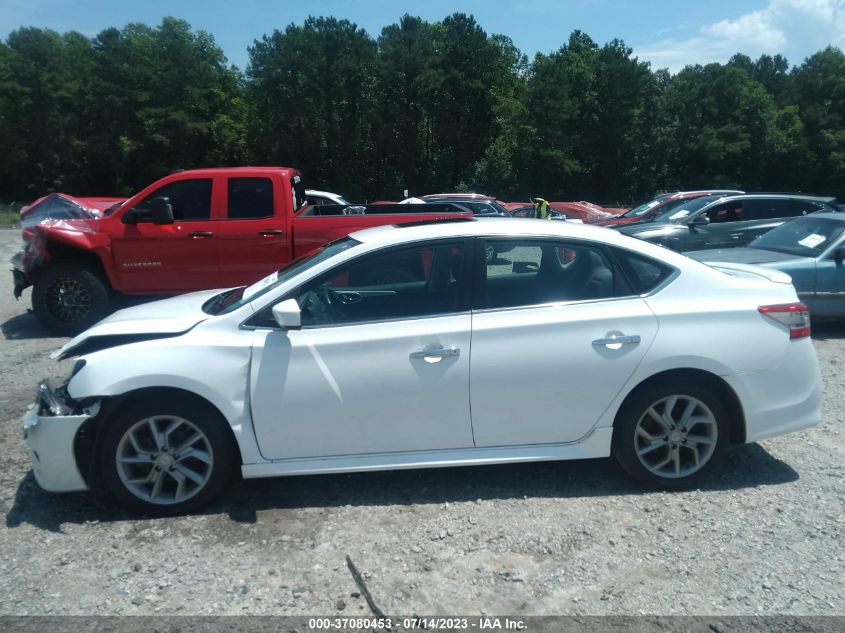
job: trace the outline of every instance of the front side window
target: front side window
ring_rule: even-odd
[[[300,305],[303,328],[436,316],[456,313],[465,309],[464,277],[465,249],[463,242],[449,242],[402,248],[363,257],[345,265],[304,285],[294,295]]]
[[[273,190],[271,178],[228,178],[228,219],[256,219],[272,217],[274,213]]]
[[[617,272],[600,246],[579,242],[491,240],[498,256],[487,264],[482,297],[482,307],[492,309],[539,305],[551,303],[602,299],[633,294],[621,275]]]
[[[722,223],[739,221],[745,219],[743,209],[743,202],[735,201],[718,205],[705,213],[711,223]]]
[[[135,208],[142,210],[149,210],[151,199],[162,197],[168,198],[172,208],[174,221],[201,221],[210,219],[211,207],[212,179],[189,179],[172,182],[159,188],[142,200]]]

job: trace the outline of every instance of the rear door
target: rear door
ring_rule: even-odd
[[[657,319],[635,289],[630,286],[606,250],[594,242],[522,238],[489,241],[501,255],[480,270],[480,288],[473,313],[472,356],[470,379],[470,397],[475,445],[481,447],[575,442],[587,435],[635,370],[657,333]]]
[[[220,287],[217,244],[214,239],[216,222],[211,219],[212,195],[215,179],[207,177],[175,180],[161,186],[145,197],[133,208],[148,209],[152,198],[164,197],[169,199],[173,210],[174,220],[173,224],[157,225],[147,221],[134,224],[115,223],[112,251],[120,287],[127,292],[152,293],[169,293]]]
[[[236,177],[224,177],[222,198],[223,216],[218,222],[217,235],[220,251],[219,286],[232,286],[250,284],[277,269],[291,258],[290,237],[286,228],[286,212],[287,206],[280,180],[264,174],[240,175]]]

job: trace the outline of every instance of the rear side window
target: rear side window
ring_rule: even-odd
[[[794,206],[794,201],[786,199],[758,199],[745,201],[745,207],[744,220],[762,220],[789,217],[801,214],[797,207]]]
[[[173,210],[174,221],[198,221],[210,219],[212,179],[208,179],[189,179],[176,181],[163,186],[156,190],[139,203],[135,208],[145,210],[149,209],[150,201],[154,198],[163,197],[168,198]]]
[[[272,217],[274,213],[272,180],[268,178],[249,177],[251,178],[229,178],[228,183],[228,219],[255,219]]]
[[[653,290],[667,279],[674,272],[673,268],[654,259],[627,250],[613,247],[611,251],[624,270],[626,275],[633,285],[637,294],[645,294]]]
[[[488,240],[485,251],[491,246],[496,255],[487,261],[481,306],[490,309],[524,307],[554,303],[603,299],[632,295],[631,290],[609,260],[601,246],[579,242],[517,240]]]

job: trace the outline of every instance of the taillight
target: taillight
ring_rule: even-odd
[[[804,303],[792,303],[790,304],[785,304],[762,306],[758,307],[758,311],[765,316],[774,320],[788,328],[790,333],[790,339],[797,339],[809,337],[811,333],[809,308]]]

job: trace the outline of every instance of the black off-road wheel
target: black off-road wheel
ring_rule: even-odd
[[[93,268],[80,264],[69,263],[54,265],[42,271],[35,281],[32,296],[32,305],[36,316],[43,325],[56,334],[72,336],[85,330],[108,314],[110,301],[109,289],[102,277]]]

